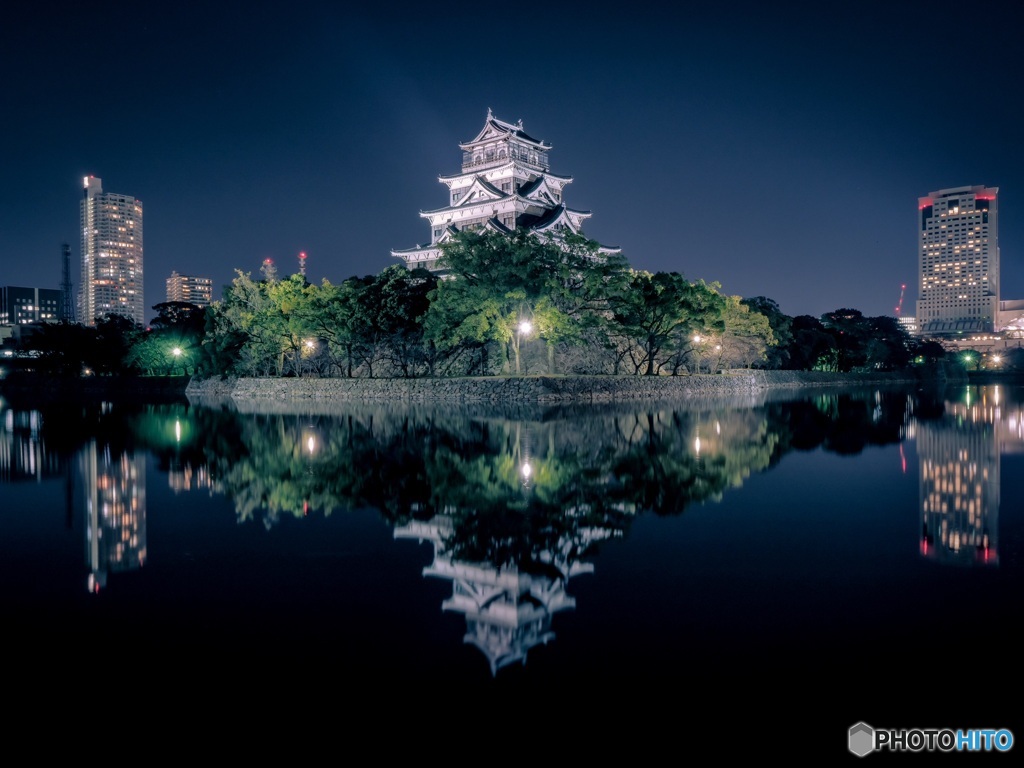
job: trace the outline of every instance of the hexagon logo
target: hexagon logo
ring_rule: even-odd
[[[848,743],[849,751],[861,758],[874,750],[874,729],[870,726],[863,722],[859,722],[849,729],[849,736]]]

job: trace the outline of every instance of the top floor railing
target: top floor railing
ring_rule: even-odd
[[[537,152],[516,152],[506,153],[503,149],[498,151],[468,152],[463,153],[462,166],[464,171],[476,167],[505,162],[512,159],[544,171],[549,171],[548,157],[543,153]]]

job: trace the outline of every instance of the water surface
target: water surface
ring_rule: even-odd
[[[744,733],[759,744],[782,728],[797,728],[819,754],[846,754],[845,730],[861,719],[878,727],[1020,727],[1018,708],[1009,703],[1020,681],[1022,504],[1017,491],[1024,446],[1020,389],[993,385],[934,389],[819,390],[690,402],[585,407],[349,405],[294,412],[287,406],[249,408],[186,402],[145,406],[100,403],[37,407],[8,403],[0,408],[0,564],[9,658],[35,671],[22,694],[45,699],[73,691],[110,699],[170,690],[200,693],[200,699],[266,707],[333,697],[429,722],[465,718],[596,727],[640,727],[667,720],[648,744],[690,733]]]

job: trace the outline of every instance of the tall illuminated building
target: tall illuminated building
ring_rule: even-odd
[[[919,293],[916,316],[919,332],[926,335],[947,335],[992,331],[998,318],[1000,259],[998,235],[998,187],[965,186],[937,191],[919,199]]]
[[[80,206],[82,270],[78,301],[78,319],[88,325],[94,325],[96,320],[108,314],[122,315],[141,325],[145,323],[146,307],[143,294],[143,204],[132,196],[103,192],[101,179],[89,176],[84,178],[84,196]]]

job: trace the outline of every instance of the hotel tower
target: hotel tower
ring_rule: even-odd
[[[1000,307],[999,290],[1000,258],[998,238],[998,187],[965,186],[932,192],[919,199],[919,295],[916,311],[916,319],[921,333],[928,335],[952,335],[960,333],[989,332],[994,329]]]
[[[145,304],[143,296],[143,248],[142,203],[131,196],[103,192],[101,178],[89,176],[84,178],[84,195],[80,206],[81,229],[81,280],[79,292],[78,319],[87,325],[94,325],[97,319],[109,314],[120,314],[141,325],[145,323]]]

